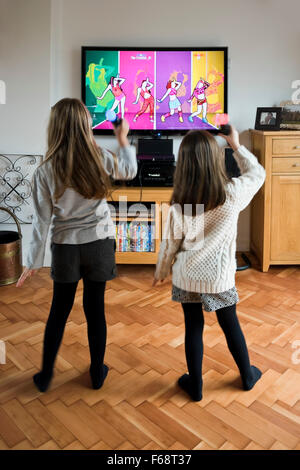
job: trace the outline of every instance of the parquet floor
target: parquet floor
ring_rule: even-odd
[[[237,273],[237,285],[240,297],[238,312],[249,348],[251,359],[263,372],[263,376],[252,391],[242,392],[238,372],[228,350],[214,313],[205,313],[204,399],[198,403],[191,402],[176,384],[177,377],[186,371],[184,352],[184,328],[181,307],[170,300],[170,280],[155,289],[151,287],[153,266],[119,266],[119,277],[108,283],[106,294],[106,311],[108,326],[108,342],[106,358],[110,371],[103,389],[96,391],[91,389],[88,372],[89,356],[85,321],[81,306],[82,286],[80,282],[74,307],[68,322],[56,365],[56,373],[49,391],[42,395],[33,386],[32,375],[40,368],[43,334],[51,299],[51,280],[48,268],[43,268],[19,290],[13,285],[0,288],[0,339],[5,341],[7,353],[6,364],[0,365],[0,449],[300,449],[300,267],[272,267],[268,273],[262,273],[254,268]]]

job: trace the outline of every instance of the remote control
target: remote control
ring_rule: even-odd
[[[118,127],[122,122],[122,118],[118,118],[118,116],[113,122],[112,120],[112,125],[113,123],[114,127]]]
[[[217,130],[217,133],[221,133],[225,135],[229,135],[231,131],[231,126],[229,124],[225,124],[220,126],[220,129]]]
[[[122,122],[122,118],[117,117],[117,114],[112,110],[107,110],[106,113],[106,119],[110,121],[114,126],[114,127],[118,127]]]

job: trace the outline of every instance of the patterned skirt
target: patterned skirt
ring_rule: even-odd
[[[239,300],[238,291],[237,293],[236,286],[226,291],[218,293],[205,293],[189,292],[181,289],[173,285],[172,288],[172,300],[177,302],[184,303],[202,303],[203,309],[208,312],[215,311],[218,309],[236,304]]]

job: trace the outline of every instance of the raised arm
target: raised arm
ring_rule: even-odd
[[[116,154],[106,149],[102,148],[102,152],[104,160],[104,167],[108,174],[115,180],[131,180],[136,176],[137,170],[136,151],[134,146],[128,145],[129,146],[122,147],[120,146]]]
[[[182,82],[176,81],[175,82],[175,89],[178,90],[182,84]]]
[[[129,126],[126,120],[124,118],[121,124],[116,128],[114,130],[119,144],[119,148],[116,154],[105,149],[102,149],[104,167],[107,172],[113,179],[118,180],[128,180],[132,179],[136,176],[137,170],[136,150],[134,146],[130,146],[128,141],[127,136],[129,130]]]
[[[210,83],[203,78],[201,78],[202,82],[203,82],[203,86],[204,88],[208,88],[210,85]]]
[[[236,160],[241,172],[241,176],[236,178],[232,178],[236,193],[238,204],[241,211],[246,208],[254,196],[263,184],[265,180],[265,169],[259,163],[256,157],[245,147],[242,145],[232,154]]]
[[[147,79],[147,89],[149,90],[153,88],[154,84],[150,82],[148,78]]]
[[[118,78],[119,86],[120,86],[124,83],[126,79],[124,78]]]
[[[246,208],[254,196],[263,184],[265,180],[266,173],[264,167],[260,164],[255,156],[245,147],[239,143],[239,137],[236,129],[232,128],[231,134],[228,136],[220,135],[225,138],[233,150],[234,150],[233,155],[236,160],[241,172],[241,176],[232,178],[231,182],[228,186],[229,191],[233,194],[240,211]]]

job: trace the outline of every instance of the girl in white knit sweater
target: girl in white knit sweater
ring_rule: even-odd
[[[204,320],[202,308],[206,311],[216,311],[218,321],[224,332],[229,349],[239,369],[244,390],[250,390],[261,377],[261,371],[250,363],[246,342],[236,314],[236,304],[239,299],[235,286],[237,225],[239,213],[248,205],[255,194],[264,183],[265,171],[253,154],[240,144],[238,132],[232,126],[230,136],[221,135],[233,149],[241,175],[232,179],[227,176],[221,150],[213,136],[206,131],[191,131],[183,138],[179,151],[174,181],[174,188],[156,268],[153,285],[167,277],[172,266],[172,299],[182,304],[185,320],[185,348],[188,373],[179,378],[178,385],[188,393],[193,400],[198,401],[202,399],[202,379],[203,337]]]

